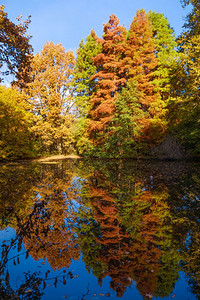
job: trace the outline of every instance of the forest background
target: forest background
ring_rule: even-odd
[[[200,5],[198,0],[184,0],[181,5],[186,6],[190,4],[191,10],[186,17],[182,32],[177,39],[167,19],[163,14],[142,9],[137,11],[129,28],[121,25],[119,19],[113,13],[109,18],[108,22],[103,25],[103,34],[100,38],[93,29],[85,40],[81,40],[75,56],[72,51],[66,51],[62,45],[48,42],[44,45],[42,51],[34,55],[30,37],[27,33],[30,22],[30,16],[23,22],[20,16],[16,24],[11,21],[4,6],[0,6],[0,68],[1,72],[0,101],[0,159],[9,160],[21,158],[30,158],[44,155],[76,153],[83,156],[120,158],[129,157],[159,157],[171,153],[174,158],[183,158],[199,157],[200,151],[199,135],[200,131],[200,104],[199,100],[200,78]],[[4,85],[5,77],[13,74],[13,80],[9,88]]]

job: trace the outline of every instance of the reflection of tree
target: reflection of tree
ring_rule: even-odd
[[[180,259],[177,250],[173,246],[171,219],[166,201],[167,194],[165,190],[159,191],[151,191],[147,186],[145,191],[144,187],[139,184],[136,189],[137,193],[129,201],[132,205],[132,210],[126,215],[126,219],[128,218],[129,222],[126,221],[127,229],[134,225],[134,232],[130,231],[132,238],[133,245],[132,252],[132,258],[135,262],[133,273],[134,278],[137,283],[137,287],[144,298],[147,295],[151,295],[163,297],[167,297],[173,290],[174,285],[177,279],[179,270],[178,263]]]
[[[36,260],[40,258],[47,259],[54,270],[68,267],[72,259],[79,259],[79,248],[76,242],[76,237],[73,230],[74,226],[73,209],[72,201],[78,196],[76,182],[72,182],[73,174],[71,171],[71,165],[66,163],[64,167],[61,163],[53,167],[47,165],[40,168],[36,168],[37,172],[35,177],[30,175],[32,174],[25,166],[21,171],[17,169],[8,175],[5,171],[0,181],[6,183],[5,190],[6,188],[8,200],[1,203],[3,213],[7,210],[2,206],[4,205],[12,208],[10,214],[6,219],[2,217],[2,227],[8,226],[14,226],[16,230],[16,237],[9,240],[4,241],[1,248],[1,254],[0,273],[1,279],[0,291],[5,299],[17,299],[21,297],[24,299],[39,299],[42,294],[40,291],[42,282],[45,289],[46,281],[49,280],[48,275],[48,271],[44,276],[33,273],[27,273],[24,278],[24,282],[17,291],[13,290],[10,285],[8,262],[11,261],[15,265],[20,263],[20,256],[26,254],[26,258],[30,255]],[[73,273],[64,271],[60,276],[64,285],[67,278],[73,278]],[[51,278],[54,282],[55,288],[58,281],[57,276]],[[23,242],[27,251],[22,250],[22,242]],[[8,183],[11,182],[10,177],[14,183],[8,187]],[[16,249],[16,255],[12,255],[14,249]],[[5,195],[2,190],[2,201]],[[16,174],[20,175],[17,178]],[[10,193],[8,196],[8,189]],[[25,202],[23,205],[22,200]],[[16,196],[14,201],[14,195]]]
[[[100,284],[105,276],[110,275],[112,279],[111,286],[115,291],[116,289],[118,295],[122,295],[126,289],[126,286],[131,284],[130,278],[126,279],[130,276],[126,274],[125,267],[121,268],[121,263],[124,264],[123,258],[125,249],[123,249],[123,240],[129,236],[122,230],[117,216],[118,210],[115,201],[112,196],[108,194],[103,185],[105,183],[99,172],[95,172],[88,182],[89,190],[83,188],[85,195],[85,200],[83,196],[83,201],[87,202],[89,206],[87,210],[83,206],[78,214],[80,221],[80,226],[78,229],[79,242],[83,253],[83,258],[89,271],[91,268],[98,279]],[[88,225],[83,227],[83,223]],[[99,189],[97,188],[97,184],[99,185]],[[90,203],[88,203],[88,199],[90,199]]]
[[[75,188],[72,184],[73,174],[70,170],[65,170],[61,167],[60,172],[58,165],[55,172],[50,171],[47,169],[43,174],[40,183],[35,189],[35,194],[37,200],[34,207],[34,211],[29,215],[29,222],[24,224],[29,227],[27,229],[23,239],[25,246],[31,256],[36,260],[41,259],[39,258],[47,259],[53,269],[60,269],[64,267],[68,267],[72,259],[79,259],[79,249],[76,242],[76,237],[72,227],[74,227],[73,208],[72,200],[77,197]],[[24,222],[23,219],[18,222]]]
[[[186,248],[184,252],[184,262],[182,262],[183,268],[186,273],[188,281],[189,284],[192,292],[193,293],[200,299],[200,271],[199,273],[200,267],[200,236],[199,231],[194,231]]]
[[[77,164],[67,161],[63,163],[25,166],[15,169],[7,166],[1,169],[0,180],[1,187],[0,196],[1,229],[9,225],[16,229],[16,237],[8,241],[3,242],[1,249],[0,276],[5,280],[0,280],[0,291],[5,299],[11,299],[23,294],[24,299],[30,299],[44,288],[51,275],[31,273],[24,278],[24,283],[15,292],[10,285],[8,261],[19,264],[24,257],[30,255],[36,260],[41,258],[48,261],[54,270],[59,270],[70,265],[72,259],[78,259],[80,249],[83,254],[83,260],[88,271],[92,271],[100,283],[108,275],[111,279],[110,287],[116,291],[118,296],[122,296],[134,280],[138,289],[144,299],[151,297],[168,297],[172,291],[177,279],[180,264],[186,274],[193,293],[198,296],[199,292],[199,198],[199,178],[193,169],[187,168],[193,173],[189,176],[185,167],[181,167],[178,172],[175,165],[174,172],[168,173],[169,165],[159,164],[152,169],[151,164],[126,161],[98,161],[92,162],[80,161],[77,169]],[[62,270],[60,279],[56,276],[52,277],[55,287],[61,279],[65,285],[67,278],[73,278],[73,274]],[[13,248],[17,249],[14,258],[12,252]]]
[[[112,280],[110,285],[113,289],[117,291],[117,296],[122,296],[125,291],[127,286],[131,284],[130,277],[130,269],[128,265],[124,266],[124,258],[128,255],[124,254],[129,251],[125,240],[129,237],[126,233],[122,228],[119,220],[118,213],[118,208],[114,197],[109,191],[112,187],[112,183],[106,180],[106,178],[99,172],[95,172],[93,176],[96,176],[92,179],[92,183],[96,181],[96,185],[90,186],[90,191],[91,203],[93,207],[94,214],[93,216],[97,223],[100,227],[100,234],[95,236],[96,241],[101,247],[101,251],[99,251],[98,259],[105,266],[101,275],[99,278],[99,282],[101,282],[105,276],[109,275]]]
[[[0,169],[0,228],[3,229],[9,225],[15,228],[16,224],[16,215],[19,217],[24,216],[25,212],[30,213],[29,209],[32,205],[33,201],[33,187],[36,183],[38,179],[37,177],[40,173],[40,169],[38,165],[31,164],[27,165],[26,164],[16,165],[11,165],[2,165]]]
[[[47,258],[52,265],[53,268],[58,269],[65,266],[68,266],[71,260],[79,257],[79,252],[78,247],[75,241],[75,236],[73,232],[74,223],[73,216],[73,209],[72,200],[77,197],[76,188],[72,183],[73,176],[72,165],[66,163],[65,168],[62,164],[52,167],[47,165],[39,170],[38,167],[26,168],[26,166],[17,168],[9,168],[5,167],[1,172],[0,181],[2,185],[1,194],[1,208],[3,227],[6,225],[15,226],[18,236],[18,240],[25,242],[27,249],[34,259]]]
[[[30,274],[30,272],[29,272],[25,274],[25,284],[22,284],[17,291],[14,291],[11,287],[9,281],[9,276],[7,272],[5,283],[1,280],[0,287],[0,291],[1,299],[8,300],[20,299],[29,300],[40,299],[41,297],[44,293],[40,291],[42,280],[36,273]]]
[[[174,219],[174,230],[173,234],[177,244],[177,248],[181,249],[182,257],[181,265],[186,274],[187,279],[192,293],[196,295],[199,300],[200,296],[200,288],[199,284],[200,280],[200,272],[199,274],[200,266],[200,218],[199,220],[200,212],[200,204],[199,206],[200,197],[199,193],[200,187],[200,182],[198,169],[195,168],[195,164],[190,164],[190,168],[187,168],[181,175],[179,180],[171,187],[170,192],[171,194],[169,200],[170,205],[171,209],[171,213]]]
[[[144,181],[147,179],[136,178],[122,165],[113,163],[98,169],[93,169],[83,190],[82,195],[83,204],[89,206],[90,217],[88,219],[86,213],[79,215],[84,223],[91,225],[91,218],[95,220],[89,230],[80,229],[79,234],[79,239],[83,245],[89,232],[92,237],[92,243],[86,246],[92,248],[95,243],[96,251],[93,259],[99,261],[98,265],[92,262],[91,256],[88,260],[88,252],[92,255],[92,251],[83,252],[84,260],[89,264],[88,269],[92,268],[100,283],[105,276],[109,275],[111,279],[110,287],[117,291],[117,296],[122,296],[134,279],[140,292],[146,298],[151,295],[160,296],[168,296],[172,290],[178,276],[178,263],[180,259],[177,250],[172,247],[172,222],[168,206],[166,202],[168,194],[166,189],[153,191],[151,184]],[[94,268],[98,267],[98,271]]]
[[[63,181],[56,179],[50,180],[52,174],[47,173],[45,179],[39,187],[38,192],[39,197],[37,210],[35,212],[31,217],[30,228],[24,239],[25,246],[31,255],[36,260],[40,258],[47,259],[53,269],[60,269],[64,267],[68,267],[70,264],[72,259],[79,259],[79,249],[76,242],[76,237],[73,231],[74,224],[73,215],[73,209],[71,201],[75,196],[72,189],[70,189],[71,179],[73,178],[68,178],[69,181],[65,180]]]

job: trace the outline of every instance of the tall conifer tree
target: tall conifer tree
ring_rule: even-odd
[[[151,121],[150,128],[150,138],[155,142],[160,142],[165,135],[168,129],[168,123],[167,119],[168,113],[168,105],[170,100],[171,92],[171,88],[170,79],[174,64],[175,64],[178,58],[178,54],[175,49],[177,45],[173,31],[169,24],[168,20],[162,14],[149,11],[148,15],[152,25],[153,40],[155,47],[155,53],[158,63],[155,69],[154,74],[154,78],[153,82],[155,85],[155,89],[157,93],[157,101],[152,103],[152,107],[155,111],[155,115]]]
[[[74,98],[76,106],[77,111],[79,116],[83,117],[87,116],[90,104],[91,97],[96,90],[96,85],[95,80],[91,78],[97,71],[97,67],[93,64],[93,59],[101,50],[101,45],[97,43],[96,39],[92,36],[96,36],[95,32],[92,30],[90,34],[87,36],[85,44],[82,39],[80,43],[77,52],[77,56],[73,74],[73,79],[72,84],[74,87]]]
[[[155,46],[153,40],[153,35],[151,23],[146,12],[142,9],[143,10],[137,11],[136,15],[131,23],[127,38],[126,63],[128,70],[128,82],[134,82],[139,93],[139,97],[136,98],[140,105],[141,112],[146,112],[146,114],[141,114],[141,119],[139,120],[143,133],[143,137],[149,139],[149,134],[150,124],[151,120],[156,113],[155,108],[153,105],[157,100],[157,94],[155,91],[155,84],[153,83],[154,77],[154,71],[157,65],[157,61],[155,55]],[[136,99],[135,97],[132,99]]]
[[[113,133],[109,138],[105,144],[105,148],[115,157],[136,157],[139,155],[140,149],[144,147],[140,142],[142,134],[143,120],[146,118],[147,112],[143,111],[139,102],[140,92],[138,91],[134,82],[128,82],[126,86],[122,90],[122,92],[118,94],[116,101],[116,108],[115,115],[113,119],[113,125],[112,129]]]
[[[76,147],[79,154],[83,154],[86,150],[87,152],[93,147],[88,137],[88,131],[86,130],[88,122],[88,115],[90,108],[91,100],[90,102],[92,96],[96,90],[96,84],[95,79],[91,77],[97,73],[97,67],[93,64],[93,59],[101,50],[101,44],[98,44],[96,40],[96,34],[93,29],[90,34],[87,36],[85,44],[83,40],[81,40],[77,53],[76,63],[74,69],[72,84],[73,88],[74,99],[77,115],[74,129],[74,133],[76,138]]]
[[[90,102],[92,96],[96,90],[96,84],[95,79],[91,77],[97,73],[97,67],[93,64],[93,59],[101,50],[101,44],[98,44],[95,37],[97,37],[93,29],[90,34],[87,36],[85,45],[83,39],[80,43],[77,52],[76,64],[75,64],[72,83],[73,87],[73,91],[74,97],[75,107],[77,114],[77,116],[74,128],[74,132],[76,140],[76,148],[79,154],[83,154],[86,150],[88,152],[92,145],[88,137],[88,131],[86,130],[88,121],[88,115],[90,108],[91,100]]]
[[[155,46],[152,38],[153,36],[151,24],[147,15],[143,9],[139,11],[138,10],[131,24],[129,29],[127,43],[126,60],[128,68],[129,68],[128,79],[135,81],[137,87],[140,92],[140,102],[143,109],[148,110],[151,103],[155,101],[156,97],[154,92],[153,75],[154,70],[157,65],[157,61],[155,55]]]
[[[115,111],[115,101],[117,92],[120,92],[126,81],[125,75],[126,69],[123,62],[124,49],[125,45],[126,31],[125,27],[119,25],[119,21],[115,15],[111,15],[109,20],[107,24],[105,24],[103,30],[104,34],[102,39],[97,39],[98,43],[102,45],[102,52],[98,54],[94,59],[94,64],[97,68],[99,70],[93,77],[97,83],[97,91],[93,95],[91,99],[91,103],[90,118],[91,119],[89,127],[90,137],[94,144],[98,145],[104,142],[109,131],[109,127]]]
[[[152,30],[153,36],[152,36],[156,51],[155,52],[158,63],[155,70],[155,81],[156,89],[160,94],[160,98],[165,102],[170,96],[170,74],[171,68],[174,62],[178,57],[177,51],[175,49],[177,46],[173,29],[171,28],[167,19],[162,14],[149,11],[148,16],[152,25]]]

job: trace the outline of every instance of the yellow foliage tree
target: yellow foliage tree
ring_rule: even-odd
[[[33,157],[36,153],[36,149],[31,131],[31,126],[33,118],[32,114],[28,110],[28,106],[26,100],[26,95],[22,94],[16,90],[8,88],[1,86],[0,89],[0,159],[12,159],[28,157]]]
[[[42,149],[49,152],[66,153],[69,149],[73,139],[71,132],[71,127],[73,122],[72,103],[69,93],[69,85],[75,61],[74,56],[72,51],[65,52],[64,47],[60,44],[55,44],[52,42],[47,42],[44,46],[41,54],[37,53],[33,59],[32,68],[32,81],[28,86],[27,91],[30,97],[30,101],[35,118],[35,124],[32,129],[40,141]]]

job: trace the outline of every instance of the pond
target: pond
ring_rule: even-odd
[[[70,299],[127,299],[199,299],[200,293],[200,162],[159,162],[127,160],[106,160],[64,159],[45,162],[32,162],[1,164],[0,169],[0,299]]]

